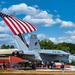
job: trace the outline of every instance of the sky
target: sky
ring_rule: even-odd
[[[31,34],[37,34],[37,36],[39,40],[48,39],[55,43],[55,44],[64,42],[75,43],[75,0],[0,0],[0,12],[2,12],[9,15],[12,14],[13,14],[18,18],[20,18],[24,20],[29,22],[37,27],[38,30],[33,32],[24,34],[24,36],[28,43],[29,43],[30,38],[29,40]],[[14,38],[13,39],[14,34],[12,32],[2,19],[1,17],[0,19],[0,46],[4,44],[8,45],[12,45],[16,46]]]

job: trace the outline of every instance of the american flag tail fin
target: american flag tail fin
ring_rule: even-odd
[[[5,14],[1,12],[0,13],[0,18],[1,16],[4,21],[8,26],[14,34],[14,35],[18,35],[21,39],[26,45],[28,48],[29,46],[26,41],[22,35],[22,34],[32,32],[37,30],[37,28],[35,26],[28,22],[17,18],[14,16]]]
[[[29,49],[29,46],[24,37],[23,34],[20,34],[18,35],[20,38]]]
[[[0,15],[4,21],[15,35],[17,35],[31,32],[38,30],[37,29],[35,26],[28,22],[15,17],[14,16],[5,14],[0,12]]]

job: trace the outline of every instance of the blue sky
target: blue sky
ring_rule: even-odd
[[[7,14],[13,14],[18,18],[20,18],[27,21],[36,26],[38,30],[31,33],[25,34],[24,35],[28,43],[29,41],[29,36],[32,34],[37,34],[37,35],[39,39],[40,40],[45,39],[49,39],[55,43],[66,42],[75,43],[75,9],[74,11],[75,7],[75,1],[73,0],[0,0],[0,11]],[[11,31],[1,18],[0,19],[0,47],[3,44],[15,44],[15,42],[13,38],[13,33]]]

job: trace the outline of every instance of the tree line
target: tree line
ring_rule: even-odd
[[[48,49],[61,50],[68,50],[70,53],[75,54],[75,44],[73,43],[66,43],[66,42],[55,44],[50,40],[45,39],[40,41],[39,41],[41,49]]]
[[[14,45],[7,45],[3,44],[1,47],[1,49],[11,49],[15,48]]]
[[[70,43],[62,42],[64,43],[53,44],[55,43],[50,40],[45,39],[40,41],[39,40],[40,46],[40,48],[43,49],[47,49],[60,50],[68,50],[70,53],[75,54],[75,44],[74,43]],[[1,47],[1,49],[6,49],[15,48],[14,45],[7,45],[3,44]]]

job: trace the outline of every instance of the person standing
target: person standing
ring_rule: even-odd
[[[2,66],[3,66],[3,70],[4,69],[6,68],[5,61]]]
[[[47,68],[49,68],[50,64],[47,60]]]
[[[54,61],[51,61],[50,63],[50,67],[52,70],[54,63]]]
[[[62,63],[61,68],[63,71],[64,69],[64,63]]]

